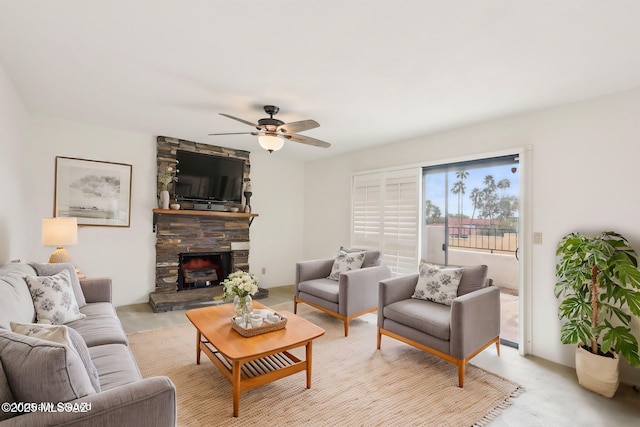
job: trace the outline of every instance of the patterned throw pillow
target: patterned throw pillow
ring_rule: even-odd
[[[365,252],[356,252],[348,253],[342,250],[340,250],[333,264],[331,272],[327,279],[335,280],[339,280],[340,274],[348,271],[360,269],[363,263],[365,256]]]
[[[64,270],[59,273],[51,276],[26,276],[25,278],[29,287],[36,312],[37,323],[56,324],[64,324],[76,320],[85,318],[86,316],[80,312],[72,289],[70,276],[68,271]]]
[[[419,278],[412,298],[427,300],[446,305],[451,305],[453,299],[457,297],[457,291],[463,272],[463,268],[443,268],[427,263],[421,263],[419,271]]]
[[[95,392],[99,393],[101,391],[98,372],[90,357],[89,351],[84,340],[78,332],[64,325],[55,325],[11,322],[11,330],[22,335],[28,336],[66,345],[72,351],[77,354],[84,366]]]

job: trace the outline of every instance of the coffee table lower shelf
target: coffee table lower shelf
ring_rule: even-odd
[[[241,374],[240,391],[244,391],[289,375],[306,370],[306,360],[300,360],[288,351],[284,351],[240,364]],[[229,381],[233,383],[233,364],[229,361],[210,343],[205,341],[201,341],[201,349],[218,368]]]
[[[270,354],[260,358],[243,361],[228,361],[210,342],[202,340],[199,345],[199,349],[206,354],[211,361],[230,382],[233,390],[233,416],[237,417],[239,413],[239,397],[241,392],[266,384],[299,372],[306,371],[307,376],[306,387],[311,388],[311,368],[310,364],[312,341],[306,342],[306,350],[307,360],[302,360],[287,351]]]

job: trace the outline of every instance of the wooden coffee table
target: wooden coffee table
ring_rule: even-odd
[[[306,387],[311,388],[312,362],[312,340],[324,334],[325,330],[292,313],[285,311],[278,313],[287,318],[286,328],[250,337],[244,337],[231,328],[231,320],[235,315],[233,304],[223,304],[221,305],[187,311],[186,315],[196,329],[196,363],[200,365],[200,356],[202,351],[232,384],[233,394],[233,416],[237,417],[239,413],[239,397],[241,392],[302,371],[306,370]],[[306,346],[306,359],[302,361],[286,350]],[[268,308],[254,300],[253,305],[254,310]]]

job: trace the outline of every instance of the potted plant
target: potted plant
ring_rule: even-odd
[[[638,267],[638,255],[630,246],[626,238],[616,232],[605,232],[595,237],[585,236],[579,233],[570,233],[560,240],[556,253],[558,260],[556,267],[557,282],[554,291],[556,297],[562,300],[558,310],[559,320],[565,320],[561,328],[561,341],[565,344],[578,344],[576,350],[576,371],[580,385],[607,397],[613,397],[618,386],[618,367],[619,355],[633,366],[640,366],[638,341],[630,329],[632,315],[640,316],[640,271]]]

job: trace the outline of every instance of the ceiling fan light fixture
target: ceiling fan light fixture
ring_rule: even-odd
[[[258,141],[261,147],[271,153],[274,151],[278,151],[282,148],[284,144],[284,140],[278,136],[265,134],[267,135],[258,135]]]

